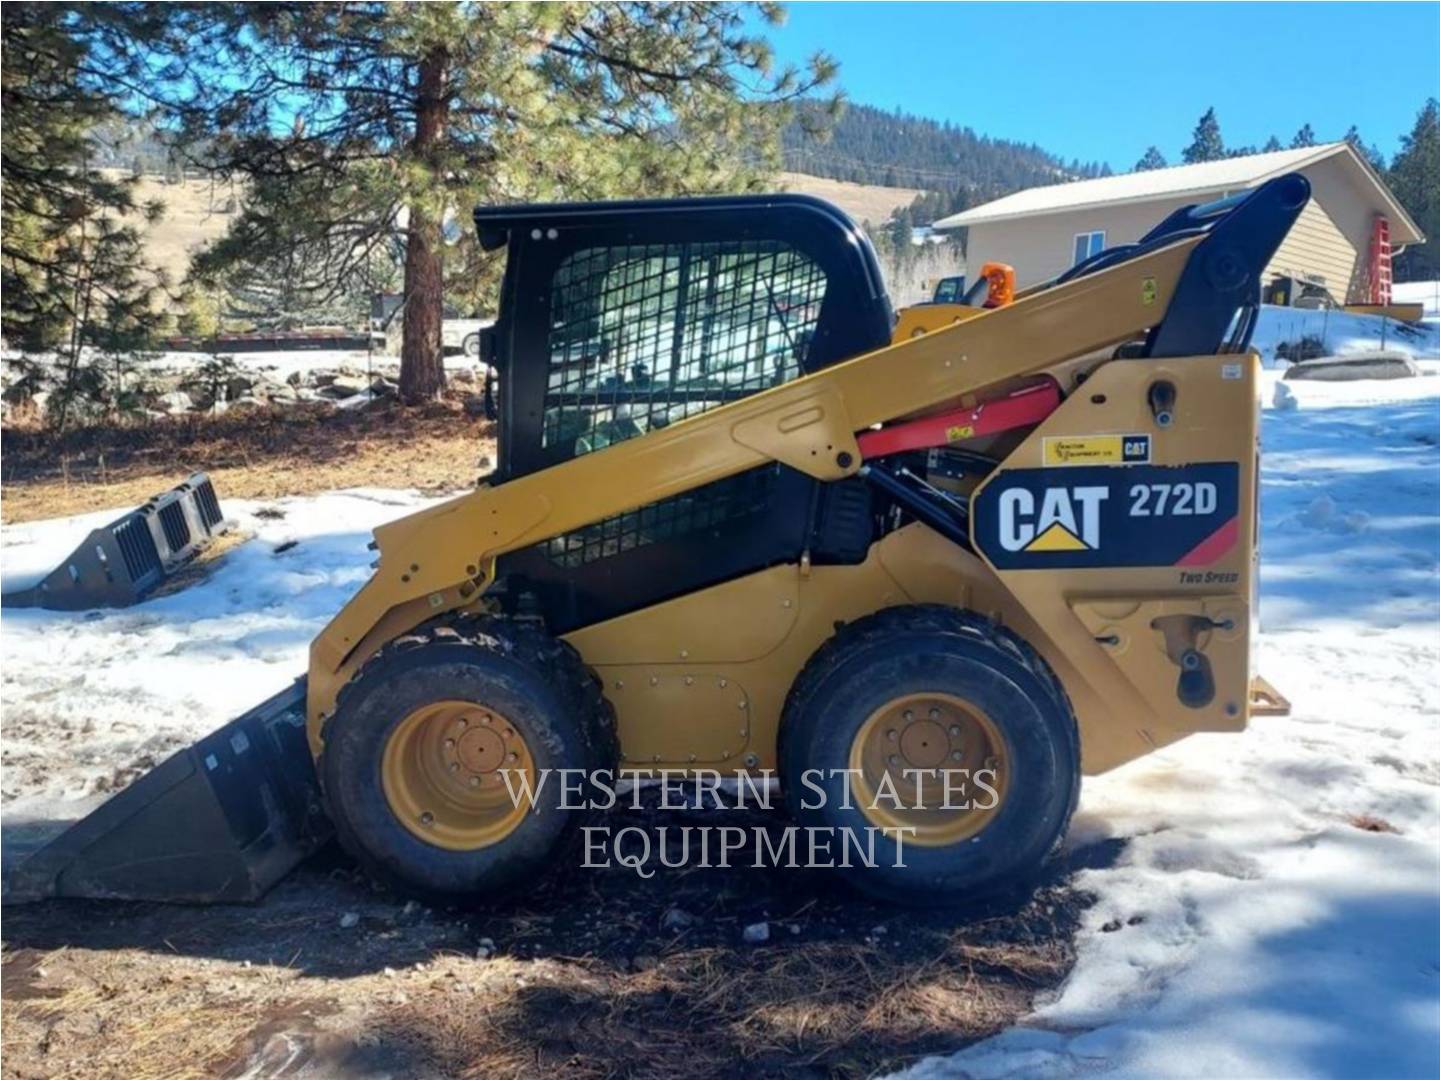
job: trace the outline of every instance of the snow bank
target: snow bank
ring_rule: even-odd
[[[1088,778],[1069,844],[1079,848],[1113,836],[1127,841],[1116,865],[1081,873],[1076,884],[1099,897],[1078,935],[1078,963],[1066,983],[1021,1026],[946,1059],[929,1059],[902,1074],[910,1080],[1009,1077],[1435,1077],[1440,1071],[1440,518],[1440,378],[1394,382],[1285,385],[1293,407],[1264,412],[1260,669],[1294,702],[1290,718],[1257,718],[1243,735],[1200,735],[1102,777]],[[1267,404],[1279,373],[1268,373]]]
[[[371,529],[434,500],[415,493],[358,489],[315,497],[260,501],[225,500],[224,510],[255,537],[226,554],[202,584],[125,609],[70,613],[25,609],[0,612],[0,644],[5,661],[0,690],[4,716],[0,745],[5,769],[0,792],[7,827],[23,820],[72,818],[164,757],[277,691],[305,672],[309,642],[369,576]],[[74,518],[5,527],[0,533],[0,563],[4,591],[20,588],[41,576],[94,526],[113,520],[127,507]]]
[[[1414,359],[1440,359],[1440,322],[1407,323],[1381,317],[1326,310],[1316,310],[1263,305],[1252,340],[1252,347],[1259,352],[1265,367],[1283,366],[1284,360],[1278,353],[1287,345],[1293,350],[1309,338],[1313,348],[1306,355],[1337,355],[1382,349],[1404,353]]]

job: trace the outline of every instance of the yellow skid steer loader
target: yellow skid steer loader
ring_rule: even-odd
[[[587,813],[596,775],[674,771],[777,776],[797,825],[874,832],[904,854],[841,871],[864,892],[906,902],[975,896],[1023,881],[1058,845],[1077,801],[1080,774],[1102,772],[1197,731],[1240,731],[1252,711],[1251,643],[1257,551],[1257,358],[1249,349],[1265,267],[1310,196],[1305,178],[1288,174],[1233,199],[1177,210],[1138,241],[1098,253],[1049,282],[1017,291],[1008,267],[987,266],[967,296],[893,315],[870,243],[834,206],[798,195],[483,208],[474,215],[484,247],[508,251],[499,318],[485,350],[498,376],[499,466],[475,491],[375,530],[376,573],[312,644],[307,678],[159,767],[17,867],[10,895],[130,897],[191,901],[253,900],[332,834],[375,877],[432,898],[491,897],[526,887],[556,863]],[[957,770],[975,781],[963,801],[924,778]],[[542,781],[562,769],[580,785]]]

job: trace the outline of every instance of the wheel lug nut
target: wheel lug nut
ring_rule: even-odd
[[[891,741],[895,741],[898,737],[898,732],[892,729],[887,732],[887,738]]]
[[[452,749],[456,746],[456,742],[454,738],[446,738],[444,744],[446,749]]]
[[[896,755],[890,755],[888,759],[888,763],[892,766],[898,766],[900,763],[900,758]]]
[[[951,757],[957,762],[963,760],[963,751],[957,750],[952,753]]]
[[[958,725],[952,725],[949,729],[949,734],[955,737],[959,737],[962,733],[961,727]]]
[[[458,762],[452,762],[448,766],[449,771],[453,773],[458,771],[460,766]]]
[[[484,725],[489,725],[492,721],[492,717],[487,714],[481,717],[481,723]]]
[[[422,813],[420,819],[422,824],[428,826],[433,824],[434,818],[432,813],[427,811]]]
[[[510,752],[508,755],[508,760],[512,762],[518,761],[518,753],[514,752]]]
[[[929,711],[929,718],[933,720],[939,719],[941,714],[939,708],[932,707]]]
[[[907,709],[903,711],[903,719],[908,722],[914,720],[914,715],[913,710]]]
[[[469,781],[469,786],[474,787],[480,786],[481,781],[480,777],[476,776],[472,776]]]

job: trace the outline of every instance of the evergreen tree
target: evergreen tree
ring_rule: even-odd
[[[1393,192],[1431,242],[1409,247],[1394,259],[1395,280],[1400,281],[1440,280],[1440,109],[1435,98],[1430,98],[1420,112],[1412,131],[1401,139],[1401,148],[1394,158],[1386,178]]]
[[[1151,145],[1134,167],[1135,172],[1159,169],[1167,167],[1167,162],[1157,147]]]
[[[1359,134],[1358,129],[1355,125],[1351,125],[1343,139],[1378,172],[1384,174],[1386,167],[1383,153],[1375,145],[1367,145]]]
[[[447,291],[454,305],[473,313],[494,281],[496,259],[480,251],[465,222],[474,205],[533,199],[575,199],[746,189],[778,163],[777,133],[789,117],[785,104],[831,79],[835,65],[819,54],[805,73],[773,67],[771,50],[747,28],[746,13],[736,4],[410,4],[329,2],[298,5],[198,5],[226,43],[212,63],[226,76],[197,82],[182,106],[186,139],[221,176],[245,175],[254,185],[237,229],[252,238],[267,260],[309,249],[304,265],[344,279],[395,239],[403,243],[405,308],[400,393],[410,403],[435,397],[444,386],[440,324]],[[230,245],[208,260],[207,273],[221,273],[225,257],[249,258],[243,245]],[[764,4],[762,14],[777,21],[779,8]]]
[[[1316,137],[1310,124],[1306,123],[1302,127],[1295,135],[1292,139],[1290,146],[1292,149],[1312,147],[1316,145]]]
[[[1213,107],[1207,109],[1198,122],[1192,136],[1192,143],[1182,152],[1182,159],[1186,164],[1190,164],[1218,160],[1226,156],[1219,125]]]
[[[60,360],[60,382],[52,401],[52,419],[64,427],[85,401],[106,393],[106,371],[96,369],[96,354],[139,346],[156,327],[154,295],[165,279],[142,264],[139,225],[159,218],[160,205],[138,206],[134,198],[135,177],[112,178],[97,171],[89,162],[91,128],[117,115],[119,88],[144,76],[144,64],[127,45],[160,46],[171,14],[145,5],[70,5],[11,3],[3,6],[3,42],[0,46],[4,123],[0,130],[0,208],[0,324],[9,343],[25,348],[55,350]]]
[[[795,111],[795,118],[782,133],[785,167],[798,172],[867,184],[910,187],[939,192],[965,191],[978,203],[1024,188],[1058,183],[1067,177],[1103,175],[1101,163],[1064,162],[1036,146],[980,136],[972,129],[863,105],[848,104],[832,125],[814,123],[811,114],[823,114],[823,107],[807,102]],[[825,127],[824,135],[816,135],[814,127]]]
[[[1272,134],[1262,148],[1262,152],[1268,153],[1282,150],[1284,148],[1278,138]]]

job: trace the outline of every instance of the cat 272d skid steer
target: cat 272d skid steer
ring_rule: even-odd
[[[582,817],[558,779],[518,805],[504,776],[537,778],[549,770],[714,770],[730,776],[774,770],[798,825],[882,832],[879,858],[841,871],[870,894],[925,902],[978,895],[1025,878],[1058,844],[1076,803],[1080,772],[1102,772],[1197,731],[1239,731],[1253,710],[1250,658],[1257,551],[1257,357],[1248,350],[1265,268],[1310,195],[1306,179],[1290,174],[1226,201],[1176,210],[1138,241],[1098,253],[1048,282],[1016,292],[1009,268],[989,265],[963,304],[929,304],[893,315],[870,244],[828,203],[793,195],[485,208],[475,214],[484,247],[508,249],[500,315],[486,354],[498,374],[499,466],[475,491],[375,530],[376,572],[312,644],[308,678],[170,760],[21,864],[11,894],[252,900],[332,833],[376,877],[434,897],[492,896],[526,886],[553,864]],[[922,775],[953,767],[987,771],[994,797],[947,801]]]

